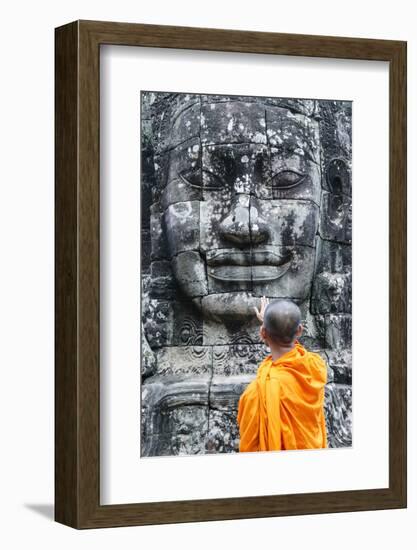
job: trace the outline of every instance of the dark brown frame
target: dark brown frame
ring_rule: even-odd
[[[77,528],[90,528],[290,515],[401,508],[406,507],[406,42],[333,37],[87,21],[77,21],[56,29],[56,102],[56,316],[55,487],[55,521]],[[336,492],[114,505],[100,505],[99,496],[99,246],[99,53],[101,44],[109,44],[315,57],[388,61],[389,65],[390,93],[389,244],[389,488]]]

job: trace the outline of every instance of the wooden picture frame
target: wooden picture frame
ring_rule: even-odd
[[[401,508],[406,507],[406,42],[287,34],[87,21],[77,21],[56,29],[56,226],[55,439],[55,520],[75,528],[91,528],[276,516]],[[100,505],[99,492],[100,483],[99,452],[100,439],[99,268],[99,66],[100,46],[106,44],[315,57],[383,61],[389,62],[389,205],[389,488],[318,493],[110,505]]]

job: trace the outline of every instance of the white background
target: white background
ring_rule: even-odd
[[[0,401],[1,435],[0,514],[1,520],[0,543],[7,549],[31,547],[52,549],[136,547],[205,548],[236,546],[247,548],[270,543],[294,548],[347,549],[369,545],[382,549],[395,547],[414,548],[417,507],[416,453],[417,449],[417,378],[415,373],[417,354],[413,345],[417,328],[417,299],[415,282],[417,275],[417,204],[415,151],[417,147],[416,121],[417,111],[417,38],[413,3],[404,1],[376,3],[352,0],[341,5],[330,1],[300,1],[295,4],[259,0],[255,3],[212,1],[206,3],[153,1],[149,3],[74,0],[57,3],[18,1],[2,6],[2,80],[0,88],[1,168],[0,234],[2,267],[0,273],[1,334],[0,361],[3,374]],[[273,31],[400,39],[409,41],[409,252],[409,506],[406,510],[285,518],[277,518],[77,532],[52,522],[53,482],[53,100],[53,27],[78,18],[234,28]]]
[[[101,51],[101,176],[100,215],[101,351],[101,503],[106,504],[206,498],[218,498],[325,491],[383,488],[388,486],[388,122],[388,64],[381,62],[312,59],[239,54],[169,51],[159,49],[105,46]],[[223,455],[199,457],[156,457],[139,459],[139,397],[140,331],[138,269],[140,253],[139,180],[140,149],[139,94],[140,89],[188,91],[196,92],[294,97],[349,99],[353,104],[353,448],[322,451]],[[372,221],[380,239],[374,243],[374,232],[369,231],[369,209],[378,195],[378,207],[372,206]],[[369,311],[379,311],[369,327]],[[369,346],[369,338],[378,338],[379,346]],[[247,471],[257,469],[257,476],[248,476]],[[372,387],[372,407],[369,406],[370,394]]]

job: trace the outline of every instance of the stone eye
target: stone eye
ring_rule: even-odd
[[[289,189],[298,185],[304,181],[306,177],[304,174],[291,170],[284,170],[272,176],[271,181],[271,186],[275,188],[284,189]]]
[[[206,190],[219,190],[223,188],[224,184],[220,178],[211,172],[207,170],[202,170],[199,169],[195,170],[187,170],[180,173],[178,175],[180,179],[189,185],[194,188],[198,188]]]
[[[180,173],[178,173],[179,178],[185,183],[191,186],[192,187],[198,187],[196,188],[202,187],[201,169],[196,169],[194,170],[185,170]]]

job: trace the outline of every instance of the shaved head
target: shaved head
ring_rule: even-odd
[[[295,338],[298,329],[301,323],[301,312],[298,306],[292,301],[285,299],[278,299],[268,304],[265,310],[263,321],[263,324],[268,334],[272,340],[278,344],[291,344]]]

